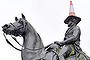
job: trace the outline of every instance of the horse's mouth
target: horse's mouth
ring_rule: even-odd
[[[10,25],[9,27],[6,23],[3,27],[2,25],[2,31],[7,34],[10,35],[19,36],[19,32],[18,31],[14,29],[10,29]]]
[[[10,35],[19,36],[19,33],[18,32],[14,30],[10,30],[7,28],[3,28],[2,31],[7,34]]]
[[[7,34],[11,35],[11,31],[10,31],[7,29],[2,29],[3,32]]]

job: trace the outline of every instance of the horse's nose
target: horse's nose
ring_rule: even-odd
[[[10,26],[8,24],[4,24],[6,25],[2,26],[2,31],[7,34],[10,34],[10,31],[8,29]]]
[[[4,24],[6,25],[2,26],[3,29],[6,29],[10,27],[8,24]]]

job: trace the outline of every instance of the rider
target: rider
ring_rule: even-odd
[[[77,50],[77,52],[81,51],[80,44],[80,38],[81,32],[79,26],[76,25],[81,21],[81,18],[76,16],[71,15],[73,16],[68,16],[64,22],[64,23],[68,25],[69,28],[67,30],[65,34],[64,40],[61,42],[57,42],[59,41],[53,42],[61,46],[63,46],[59,54],[59,56],[60,60],[66,60],[64,59],[72,55],[73,54],[74,55]]]

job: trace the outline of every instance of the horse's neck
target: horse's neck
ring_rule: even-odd
[[[29,28],[28,26],[27,29],[26,33],[24,37],[23,46],[30,49],[39,49],[44,47],[41,39],[39,35],[30,24]]]

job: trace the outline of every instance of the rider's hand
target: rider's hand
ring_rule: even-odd
[[[60,44],[60,42],[58,41],[54,41],[55,44]]]
[[[65,44],[63,42],[55,41],[54,43],[60,46],[63,46]]]

